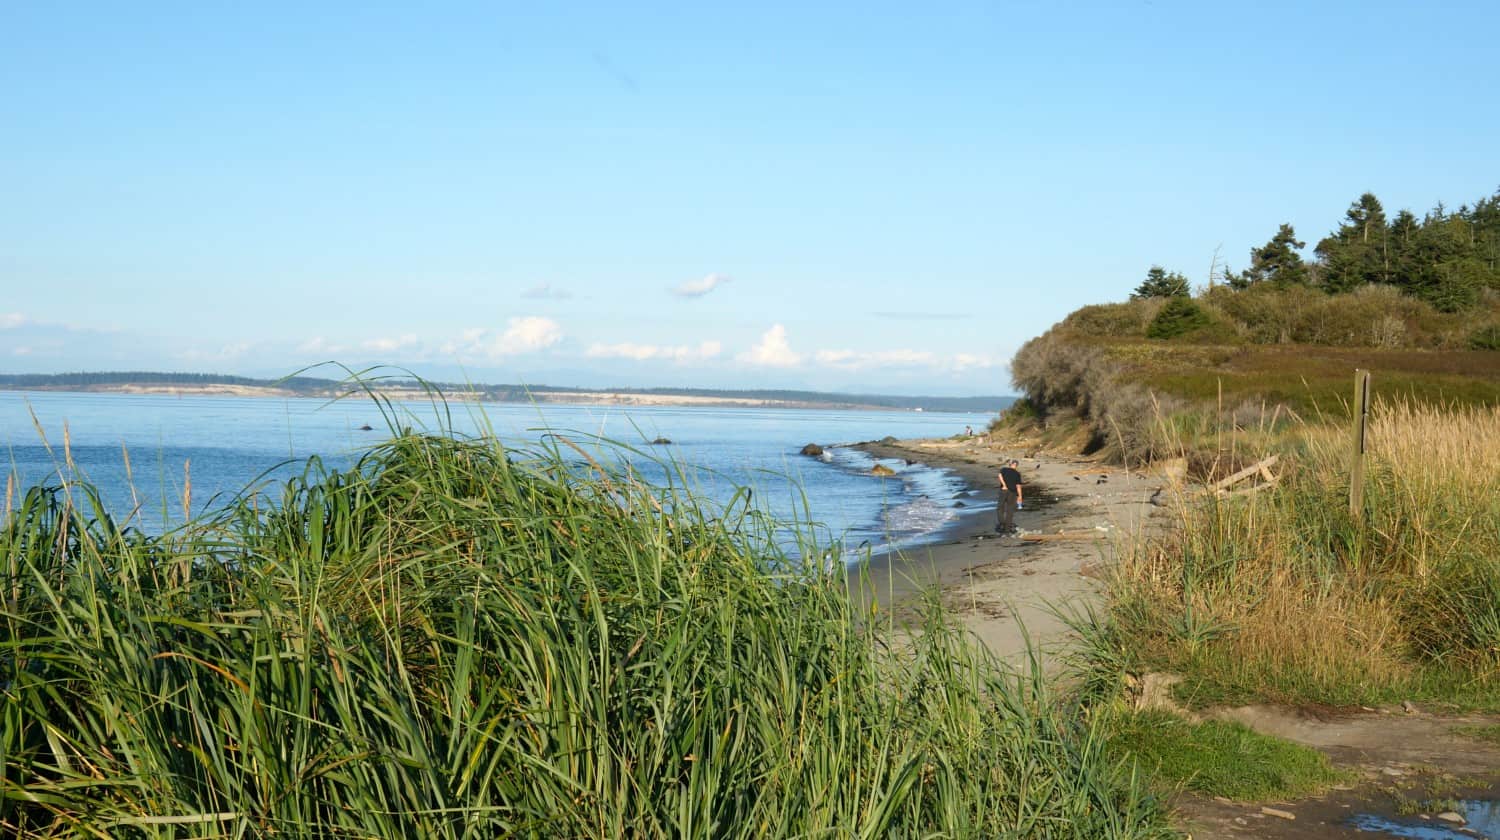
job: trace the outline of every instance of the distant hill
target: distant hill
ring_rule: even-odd
[[[567,386],[423,382],[412,378],[377,377],[365,380],[365,385],[383,393],[417,393],[432,387],[450,398],[502,402],[605,402],[635,404],[755,405],[764,407],[882,409],[992,413],[1008,408],[1017,398],[1001,395],[968,397],[905,396],[768,389],[634,388],[580,388]],[[0,374],[0,389],[147,393],[192,391],[206,394],[329,397],[345,394],[357,385],[347,381],[299,376],[282,379],[258,379],[233,375],[135,371],[44,374]]]

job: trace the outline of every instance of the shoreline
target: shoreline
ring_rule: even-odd
[[[993,441],[979,435],[963,440],[927,439],[861,443],[851,445],[877,458],[899,458],[956,473],[979,500],[993,503],[999,490],[994,475],[1007,459],[1017,458],[1028,487],[1027,506],[1016,514],[1021,536],[996,536],[992,507],[962,513],[937,542],[894,548],[848,568],[847,582],[861,612],[892,610],[902,619],[915,617],[915,600],[935,587],[946,609],[998,656],[1019,665],[1026,659],[1028,639],[1050,658],[1070,633],[1055,611],[1096,599],[1104,565],[1112,563],[1120,550],[1150,525],[1152,493],[1165,483],[1160,477],[1133,473],[1089,459],[1029,454],[1021,441]],[[1098,538],[1047,539],[1059,533],[1083,534],[1097,530]]]
[[[504,404],[541,404],[608,407],[678,407],[757,408],[822,411],[915,412],[962,415],[994,413],[992,408],[979,409],[906,407],[854,401],[785,399],[769,397],[681,393],[601,389],[553,390],[547,388],[498,391],[454,389],[441,391],[443,399],[454,402]],[[252,385],[228,383],[193,384],[112,383],[96,385],[0,385],[0,393],[52,393],[139,396],[265,398],[330,400],[348,397],[356,391],[347,388],[301,390],[270,385]],[[418,387],[380,387],[372,384],[370,391],[389,400],[424,402],[432,399],[433,393]]]

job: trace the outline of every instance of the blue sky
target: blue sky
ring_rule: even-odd
[[[441,378],[595,386],[785,387],[946,394],[1008,393],[1007,361],[1020,344],[1084,303],[1123,299],[1154,262],[1204,282],[1216,247],[1235,269],[1285,221],[1313,244],[1362,191],[1374,191],[1390,210],[1472,202],[1500,184],[1500,112],[1493,89],[1496,4],[1195,4],[1153,3],[823,4],[433,4],[7,3],[0,15],[0,372],[151,369],[278,375],[321,360],[398,364]]]

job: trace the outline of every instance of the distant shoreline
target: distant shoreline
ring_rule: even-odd
[[[710,407],[880,411],[927,411],[943,413],[997,413],[1010,398],[995,398],[994,408],[955,408],[883,405],[855,400],[781,399],[766,397],[738,396],[731,392],[720,394],[653,392],[602,389],[588,390],[538,388],[497,392],[492,389],[443,389],[444,399],[464,402],[527,403],[656,407]],[[96,384],[28,384],[0,383],[0,392],[78,393],[196,397],[300,398],[331,399],[357,392],[358,385],[314,389],[281,387],[237,382],[173,383],[112,382]],[[383,397],[398,401],[429,399],[429,392],[419,387],[382,387],[370,383],[370,390]]]

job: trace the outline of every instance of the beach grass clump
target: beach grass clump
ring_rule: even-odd
[[[1158,786],[1171,790],[1189,790],[1208,796],[1220,796],[1241,801],[1279,801],[1316,794],[1343,780],[1345,776],[1331,765],[1328,758],[1314,749],[1255,731],[1237,722],[1217,720],[1191,721],[1167,711],[1147,711],[1123,715],[1114,726],[1111,746],[1126,753]]]
[[[1178,692],[1198,704],[1266,699],[1286,702],[1355,705],[1422,697],[1493,708],[1500,683],[1500,407],[1420,405],[1398,401],[1378,403],[1371,417],[1362,515],[1352,516],[1348,504],[1350,441],[1347,429],[1310,425],[1288,441],[1280,484],[1257,494],[1181,500],[1176,527],[1125,556],[1110,587],[1111,642],[1132,657],[1131,669],[1176,671],[1186,677]]]
[[[15,836],[161,837],[296,836],[383,837],[1163,837],[1154,801],[1104,752],[1096,724],[1050,692],[1043,678],[1010,672],[933,607],[917,629],[854,613],[841,563],[829,570],[815,545],[793,558],[776,552],[772,523],[744,503],[711,510],[672,479],[649,487],[596,446],[585,449],[558,438],[533,450],[510,450],[493,441],[403,431],[341,472],[312,459],[297,478],[259,488],[164,535],[122,528],[84,484],[30,488],[0,522],[0,826]]]

